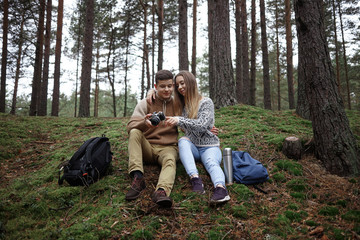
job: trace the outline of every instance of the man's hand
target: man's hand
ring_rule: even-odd
[[[213,134],[217,136],[219,132],[219,129],[214,126],[213,126],[211,130],[210,130]]]
[[[155,128],[159,126],[159,125],[156,126],[152,125],[149,119],[152,115],[151,113],[150,113],[146,115],[144,119],[146,126],[150,128]]]
[[[155,100],[156,96],[156,92],[155,89],[150,89],[147,94],[146,99],[147,103],[151,105]]]
[[[180,120],[176,117],[166,117],[165,121],[165,125],[168,126],[177,126],[177,125],[179,121]]]

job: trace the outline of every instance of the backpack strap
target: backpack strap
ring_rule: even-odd
[[[105,137],[98,137],[96,138],[90,143],[89,144],[85,154],[86,154],[86,157],[89,161],[91,158],[92,151],[94,147],[95,146],[100,142],[104,141],[108,141],[109,139]]]
[[[255,189],[262,193],[267,194],[267,192],[256,185],[252,185]]]
[[[96,137],[89,139],[82,144],[81,146],[74,154],[71,158],[70,161],[74,159],[76,159],[80,156],[83,155],[90,143],[94,141],[94,140],[98,138],[99,137]]]

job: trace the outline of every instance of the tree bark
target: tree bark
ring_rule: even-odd
[[[179,70],[189,70],[188,51],[188,34],[187,27],[188,29],[187,18],[187,0],[178,0],[179,6],[179,57]]]
[[[158,0],[158,70],[162,70],[163,66],[163,40],[164,42],[163,35],[164,31],[163,27],[164,9],[164,4],[163,0]]]
[[[58,116],[59,114],[59,108],[60,86],[60,71],[61,57],[62,37],[63,15],[63,4],[64,0],[59,0],[58,4],[58,8],[57,29],[56,37],[55,56],[54,77],[53,95],[52,108],[51,116]]]
[[[250,74],[250,100],[249,104],[255,106],[256,104],[256,51],[257,46],[256,43],[256,15],[256,5],[255,0],[252,0],[251,3],[251,47]]]
[[[289,105],[289,109],[295,109],[295,103],[293,73],[293,57],[292,40],[291,19],[291,5],[290,0],[285,0],[285,18],[286,38],[286,49],[287,75],[288,91]]]
[[[347,62],[346,49],[344,35],[344,30],[342,17],[341,2],[342,1],[339,1],[338,6],[338,10],[340,22],[342,37],[343,56],[344,62],[345,80],[346,84],[347,94],[347,105],[349,110],[351,110],[351,104],[350,91],[350,87],[348,73],[348,66]]]
[[[283,141],[282,151],[287,158],[293,159],[300,160],[302,156],[302,146],[301,141],[299,138],[291,136],[292,137],[289,137],[285,138],[284,143]]]
[[[3,8],[4,12],[3,13],[3,37],[2,52],[1,71],[1,75],[0,96],[0,112],[5,113],[6,92],[6,87],[7,61],[7,57],[8,47],[7,49],[8,41],[8,24],[9,22],[8,17],[8,13],[9,7],[8,0],[4,0],[3,4]]]
[[[309,101],[311,117],[314,135],[315,151],[316,157],[320,159],[328,171],[339,176],[360,175],[360,158],[359,151],[356,140],[350,128],[349,122],[344,109],[340,95],[337,89],[336,83],[329,52],[323,23],[324,19],[322,9],[322,0],[295,0],[294,5],[296,20],[297,31],[299,42],[299,67],[304,75],[306,96]]]
[[[250,89],[249,68],[249,52],[248,39],[247,18],[246,1],[241,1],[240,10],[241,8],[241,44],[242,52],[241,50],[242,58],[242,69],[243,91],[243,100],[245,104],[249,104],[250,102]]]
[[[19,79],[20,75],[20,71],[22,54],[22,50],[24,41],[23,36],[24,27],[25,19],[25,12],[22,8],[21,17],[21,21],[19,37],[18,52],[17,58],[16,69],[13,94],[11,109],[10,114],[15,115],[16,111],[17,98],[18,86]]]
[[[196,65],[197,67],[196,58],[196,54],[197,32],[197,0],[193,0],[193,19],[192,44],[192,53],[191,68],[191,72],[192,72],[195,77],[196,75]]]
[[[235,96],[233,69],[231,55],[229,9],[229,0],[224,1],[208,0],[209,18],[209,74],[210,82],[209,80],[210,88],[210,96],[213,100],[216,108],[237,104]]]
[[[242,70],[243,66],[242,61],[243,61],[242,56],[242,43],[241,18],[241,0],[236,0],[235,3],[235,18],[236,46],[236,67],[235,71],[236,81],[236,98],[239,103],[245,103],[244,92],[243,72]]]
[[[279,112],[281,109],[281,91],[280,84],[281,80],[280,67],[280,60],[279,33],[279,14],[278,5],[276,1],[275,3],[276,7],[275,12],[275,25],[276,51],[276,64],[277,68],[276,71],[277,89],[278,90],[277,97],[278,101],[277,102]]]
[[[43,75],[41,83],[40,99],[39,103],[38,116],[46,116],[47,114],[47,103],[48,89],[49,67],[50,48],[51,32],[52,0],[48,0],[46,6],[46,20],[45,41],[44,60]]]
[[[35,59],[34,68],[33,79],[32,88],[31,99],[29,115],[32,116],[36,116],[38,112],[38,107],[41,85],[41,80],[43,51],[44,33],[44,26],[45,4],[45,0],[40,0],[39,17],[38,29],[37,36],[36,46]]]
[[[85,27],[84,46],[82,64],[80,95],[79,113],[79,117],[90,117],[90,93],[92,62],[93,37],[94,21],[94,0],[85,0],[86,8],[86,18]]]
[[[271,110],[271,101],[270,82],[269,66],[268,53],[267,38],[266,27],[265,8],[265,4],[264,0],[260,0],[260,15],[261,35],[262,53],[263,73],[264,97],[264,108],[267,109]]]
[[[336,16],[336,11],[335,2],[336,1],[332,0],[332,4],[333,22],[334,39],[335,53],[335,60],[336,66],[335,64],[336,72],[336,79],[338,86],[338,90],[341,97],[341,90],[340,73],[339,55],[338,45],[337,34]]]

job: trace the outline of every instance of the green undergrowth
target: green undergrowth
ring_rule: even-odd
[[[239,184],[228,185],[228,189],[231,199],[228,203],[212,206],[209,201],[213,187],[205,169],[199,164],[198,168],[204,182],[206,193],[202,195],[193,194],[184,168],[178,163],[175,184],[171,196],[175,202],[172,210],[157,209],[150,200],[150,194],[155,185],[159,169],[145,167],[150,173],[146,192],[137,200],[130,202],[125,201],[125,193],[129,189],[130,179],[127,173],[127,138],[126,125],[129,118],[83,118],[23,117],[0,114],[0,160],[1,166],[0,187],[0,239],[209,239],[310,239],[309,232],[318,226],[322,226],[326,235],[331,239],[350,239],[356,234],[360,234],[360,220],[359,204],[353,199],[359,199],[359,178],[352,178],[346,183],[352,186],[352,195],[346,194],[340,196],[330,189],[323,190],[322,176],[315,176],[303,163],[288,159],[281,154],[282,143],[286,136],[295,135],[305,142],[312,138],[311,122],[298,117],[294,111],[286,111],[274,112],[251,106],[237,105],[216,110],[216,125],[220,130],[221,148],[230,147],[234,150],[248,151],[266,166],[270,175],[269,181],[258,186],[269,194],[262,193],[252,187]],[[82,143],[89,138],[104,135],[110,139],[113,156],[112,166],[104,178],[88,187],[72,187],[65,183],[62,187],[57,184],[59,175],[58,166],[70,158]],[[360,134],[359,113],[349,110],[348,115],[353,130],[358,140]],[[333,183],[334,188],[341,187]]]

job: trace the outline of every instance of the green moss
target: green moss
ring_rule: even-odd
[[[248,201],[249,199],[253,198],[254,194],[248,187],[242,184],[235,184],[233,185],[232,186],[232,192],[234,192],[237,200],[240,202],[244,201]]]
[[[343,216],[341,217],[347,221],[351,221],[353,222],[360,223],[360,210],[349,210],[349,211],[342,215]]]
[[[305,223],[306,225],[311,226],[317,226],[320,225],[316,222],[312,220],[306,220]]]
[[[302,176],[303,174],[302,165],[294,161],[288,160],[279,160],[279,161],[274,164],[279,168],[279,169],[284,170],[295,176]]]
[[[339,214],[339,209],[336,207],[330,206],[326,206],[324,207],[319,210],[319,214],[325,216],[335,216]]]
[[[292,191],[299,192],[303,192],[310,188],[309,187],[305,182],[303,179],[293,179],[291,180],[286,184],[287,188],[288,188]]]
[[[244,219],[248,219],[249,215],[248,217],[247,208],[245,206],[241,205],[237,206],[236,205],[231,208],[232,215],[237,218]]]
[[[272,180],[273,178],[275,182],[282,183],[286,182],[286,179],[284,174],[279,172],[280,173],[277,173],[273,175],[272,176]]]

